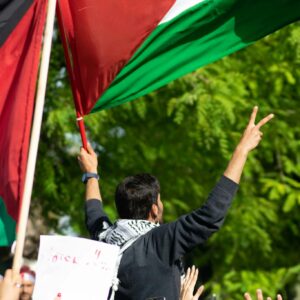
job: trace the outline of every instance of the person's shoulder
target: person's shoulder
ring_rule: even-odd
[[[158,226],[152,229],[142,236],[140,237],[142,238],[141,243],[142,241],[145,243],[151,243],[151,241],[156,240],[156,241],[165,236],[165,233],[171,230],[174,226],[174,224],[178,221],[176,220],[174,221],[169,223],[165,223]]]

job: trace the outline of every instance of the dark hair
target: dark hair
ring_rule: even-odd
[[[147,219],[152,206],[152,204],[157,204],[158,195],[160,192],[160,185],[158,180],[154,176],[144,173],[146,174],[138,174],[133,176],[127,177],[117,186],[115,196],[115,202],[118,213],[120,218],[125,219]]]

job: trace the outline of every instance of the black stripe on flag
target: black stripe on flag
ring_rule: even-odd
[[[21,19],[25,14],[30,7],[34,0],[0,0],[0,47],[2,46],[8,37]]]

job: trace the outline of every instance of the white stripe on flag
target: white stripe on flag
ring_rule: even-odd
[[[184,11],[197,4],[204,1],[211,1],[209,0],[176,0],[176,1],[168,12],[160,22],[159,24],[161,24],[169,21],[177,16]]]

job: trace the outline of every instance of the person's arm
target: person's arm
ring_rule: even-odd
[[[222,225],[233,198],[237,190],[241,175],[248,153],[258,145],[261,139],[260,127],[271,119],[273,115],[268,116],[262,120],[255,126],[254,124],[257,111],[257,106],[253,110],[249,123],[232,157],[224,174],[209,195],[205,204],[197,210],[191,213],[181,217],[176,221],[169,224],[163,225],[156,229],[151,234],[152,242],[159,259],[171,263],[187,253],[196,246],[202,244],[215,232],[219,230]]]
[[[196,246],[204,244],[209,237],[215,232],[219,230],[224,222],[227,211],[238,188],[238,184],[223,175],[210,193],[209,193],[207,201],[198,209],[186,215],[181,216],[180,218],[173,222],[159,226],[150,232],[150,238],[155,252],[160,260],[166,263],[171,264],[190,251]]]
[[[248,124],[238,145],[235,150],[226,170],[225,169],[224,175],[228,178],[237,183],[239,183],[242,172],[247,159],[247,157],[250,151],[257,147],[261,140],[263,134],[260,130],[262,126],[271,120],[274,116],[273,114],[269,114],[268,116],[264,118],[255,126],[255,121],[258,109],[259,107],[255,106],[252,113]]]
[[[89,178],[86,184],[85,203],[85,219],[86,225],[91,237],[96,240],[97,240],[100,232],[111,224],[109,219],[103,210],[103,205],[101,196],[100,192],[99,181],[95,178]],[[88,173],[93,173],[97,174],[98,162],[97,156],[90,144],[88,142],[87,151],[83,148],[81,148],[80,153],[78,157],[79,164],[83,172]]]

